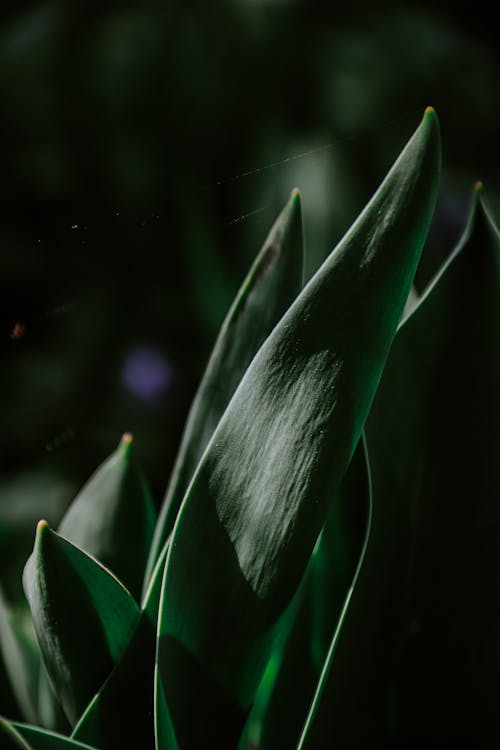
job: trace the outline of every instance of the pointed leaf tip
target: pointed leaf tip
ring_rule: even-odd
[[[129,459],[131,455],[133,446],[134,440],[132,433],[127,432],[122,435],[119,446],[119,450],[121,449],[123,455],[125,459]]]
[[[481,193],[484,189],[484,184],[482,180],[477,180],[474,185],[474,189],[476,193]]]
[[[436,111],[433,107],[430,106],[425,109],[420,127],[417,131],[420,130],[427,134],[427,137],[436,139],[436,143],[440,141],[440,133],[439,120]]]
[[[44,532],[45,530],[49,528],[49,523],[45,520],[43,519],[38,522],[36,529],[36,535],[38,536]]]
[[[31,609],[35,631],[51,683],[70,722],[75,723],[89,702],[123,654],[132,636],[140,615],[140,610],[130,594],[110,572],[82,550],[48,527],[47,522],[39,524],[34,549],[24,569],[23,582],[27,599]]]

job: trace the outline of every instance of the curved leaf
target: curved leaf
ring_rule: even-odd
[[[500,627],[500,600],[498,595],[500,475],[498,471],[500,406],[498,384],[500,380],[500,238],[479,190],[469,224],[455,252],[398,332],[366,429],[373,470],[374,518],[367,553],[339,641],[323,703],[305,749],[338,746],[348,749],[371,745],[403,747],[450,746],[464,742],[473,747],[494,747],[500,737],[498,632]]]
[[[92,744],[102,750],[120,750],[126,746],[139,747],[143,750],[154,748],[154,725],[152,720],[154,709],[154,679],[157,617],[163,571],[168,545],[162,552],[153,573],[139,624],[122,657],[83,714],[72,735],[75,739]],[[133,716],[133,722],[123,722],[123,715]]]
[[[38,524],[34,550],[24,570],[23,584],[30,606],[38,639],[52,685],[70,721],[74,723],[106,678],[113,666],[121,657],[132,636],[140,615],[140,610],[128,592],[116,578],[94,559],[50,529],[44,520]]]
[[[216,429],[189,488],[178,517],[166,565],[159,619],[158,673],[180,746],[194,747],[204,733],[217,738],[218,748],[232,747],[238,721],[242,722],[251,704],[273,641],[273,628],[297,588],[327,514],[329,500],[335,495],[359,438],[408,294],[433,210],[439,167],[439,133],[434,110],[427,110],[421,124],[366,209],[286,313],[253,360]],[[234,717],[229,726],[215,723],[229,705]],[[195,695],[191,689],[195,676],[198,681]],[[210,714],[205,710],[209,690]]]
[[[261,750],[272,750],[276,748],[296,748],[314,697],[334,635],[338,632],[339,622],[366,544],[370,515],[371,491],[370,475],[364,439],[359,443],[337,496],[332,503],[322,532],[308,566],[301,599],[286,645],[279,657],[276,677],[259,715],[253,717],[255,721],[253,744]],[[260,687],[256,703],[260,696]]]
[[[14,725],[15,730],[22,736],[25,741],[29,742],[29,746],[31,750],[98,750],[93,746],[88,745],[76,741],[63,735],[37,727],[15,722]]]
[[[4,750],[34,750],[24,739],[12,725],[12,724],[0,716],[0,747]]]
[[[181,502],[198,463],[229,401],[257,350],[300,291],[303,271],[303,250],[302,227],[299,192],[295,190],[274,225],[243,283],[225,319],[189,413],[175,465],[156,529],[148,566],[147,582],[162,546],[172,531]]]
[[[135,457],[131,435],[127,433],[123,437],[116,451],[100,466],[70,505],[61,522],[58,530],[61,535],[95,557],[121,580],[136,598],[140,598],[145,568],[155,526],[155,511],[146,482]]]
[[[357,472],[353,475],[355,495],[360,495],[357,499],[364,508],[365,522],[363,532],[362,546],[350,587],[344,600],[336,623],[331,623],[335,626],[325,655],[321,665],[321,670],[298,743],[293,745],[299,750],[309,746],[310,738],[317,726],[317,713],[328,703],[325,699],[325,692],[328,686],[338,644],[344,629],[352,597],[357,588],[359,578],[364,565],[366,565],[366,555],[370,538],[373,520],[373,500],[371,472],[366,443],[366,437],[363,437],[363,451],[358,454],[358,462],[363,461],[363,465],[358,465]],[[331,736],[326,733],[315,733],[312,747],[318,747],[330,746]],[[331,517],[332,525],[330,529],[337,533],[337,518]]]

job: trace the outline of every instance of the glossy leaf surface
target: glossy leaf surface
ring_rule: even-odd
[[[500,735],[499,690],[500,653],[498,647],[500,604],[497,581],[500,562],[498,552],[500,476],[498,469],[500,406],[498,384],[500,380],[500,239],[479,191],[474,211],[458,248],[399,331],[366,427],[373,472],[374,521],[366,557],[338,645],[324,699],[304,748],[379,746],[409,747],[448,746],[465,742],[472,747],[494,747]]]
[[[122,655],[132,636],[140,615],[140,610],[129,593],[111,573],[91,557],[53,531],[43,521],[38,524],[34,550],[26,566],[23,579],[25,590],[31,609],[38,640],[53,687],[64,708],[70,722],[74,723]]]
[[[338,493],[331,504],[326,522],[308,567],[299,606],[285,646],[280,655],[276,678],[260,716],[252,717],[256,723],[253,745],[261,750],[271,750],[275,748],[296,748],[318,686],[325,661],[335,634],[365,546],[368,532],[371,500],[371,485],[364,440],[360,441]]]
[[[190,411],[156,530],[149,563],[150,572],[161,548],[172,531],[181,502],[198,463],[230,399],[257,350],[296,297],[302,287],[303,265],[303,241],[299,191],[293,191],[291,197],[270,231],[263,246],[244,281],[224,321]]]
[[[138,465],[131,435],[125,434],[115,452],[96,471],[71,504],[61,522],[58,530],[61,535],[95,557],[118,577],[139,601],[141,593],[144,573],[155,526],[155,511],[145,479]]]
[[[256,355],[215,431],[178,516],[166,567],[159,628],[158,671],[176,733],[188,732],[180,743],[182,747],[196,746],[191,726],[215,726],[213,716],[222,715],[229,704],[239,707],[243,719],[250,706],[272,644],[272,629],[296,590],[324,522],[331,498],[335,495],[356,446],[410,288],[434,206],[439,168],[439,136],[436,115],[430,109],[391,171],[358,220],[295,301]],[[232,746],[234,727],[224,736],[225,727],[218,726],[220,748]],[[203,699],[208,689],[212,689],[212,710],[212,717],[205,716]],[[197,696],[192,696],[193,677],[199,677]],[[189,704],[190,727],[183,712]]]

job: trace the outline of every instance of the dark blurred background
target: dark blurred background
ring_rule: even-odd
[[[186,412],[222,319],[248,267],[293,186],[300,187],[303,199],[308,274],[326,256],[370,197],[430,103],[437,109],[443,132],[444,158],[440,202],[418,281],[422,287],[452,247],[462,227],[474,180],[484,179],[494,208],[500,201],[500,165],[496,148],[500,121],[500,52],[495,25],[484,8],[461,21],[451,3],[336,3],[313,0],[220,0],[216,3],[174,2],[22,2],[2,3],[0,37],[1,212],[0,217],[1,316],[0,547],[3,576],[8,577],[7,559],[14,548],[23,556],[31,544],[33,522],[42,515],[53,523],[94,468],[114,449],[124,431],[134,432],[138,454],[160,504]]]

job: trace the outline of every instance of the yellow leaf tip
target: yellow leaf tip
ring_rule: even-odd
[[[433,116],[437,115],[436,114],[435,108],[431,106],[427,106],[424,112],[424,117]]]
[[[484,190],[484,184],[482,180],[477,180],[474,185],[474,190],[478,193]]]
[[[37,527],[37,534],[42,532],[49,528],[49,523],[45,520],[43,519],[38,522]]]
[[[122,435],[121,441],[122,445],[127,446],[131,445],[133,441],[133,437],[132,433],[128,432],[127,432]]]

